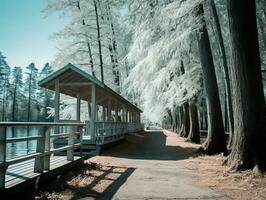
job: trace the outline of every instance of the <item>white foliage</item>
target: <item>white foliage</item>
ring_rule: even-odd
[[[144,111],[144,116],[150,120],[156,122],[160,122],[165,115],[167,109],[171,109],[175,106],[180,105],[198,95],[202,88],[201,81],[201,72],[199,62],[194,58],[198,56],[193,52],[189,52],[194,40],[193,35],[201,26],[202,19],[196,15],[196,8],[203,0],[187,0],[185,1],[176,1],[158,9],[152,17],[146,17],[140,24],[136,24],[134,32],[133,43],[127,57],[130,63],[134,66],[124,83],[128,93],[130,94],[134,93],[140,95],[140,101]],[[185,74],[180,73],[181,63],[181,59],[185,65]]]

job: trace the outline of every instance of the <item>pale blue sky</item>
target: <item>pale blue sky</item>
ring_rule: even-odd
[[[37,67],[39,68],[43,67],[45,63],[51,61],[55,55],[56,51],[56,41],[49,39],[50,35],[64,26],[65,19],[60,18],[58,14],[52,14],[45,17],[42,11],[46,4],[46,0],[0,0],[0,51],[5,55],[10,66],[20,66],[24,68],[31,62],[35,62]]]

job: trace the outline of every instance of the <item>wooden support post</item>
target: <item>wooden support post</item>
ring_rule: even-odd
[[[132,115],[132,122],[135,123],[135,118],[134,114],[135,114],[133,110]]]
[[[46,133],[47,127],[42,127],[40,130],[40,134],[41,138],[37,141],[37,147],[36,152],[39,153],[44,153],[45,151],[45,141],[46,143],[45,138],[46,140],[45,133]],[[44,169],[44,156],[39,156],[41,157],[36,157],[35,159],[34,168],[34,172],[38,173],[42,173]]]
[[[50,130],[52,129],[48,128],[47,128],[45,132],[45,152],[50,152],[51,145],[50,144]],[[51,154],[47,155],[44,158],[44,170],[50,170],[50,158]]]
[[[118,104],[116,100],[115,103],[115,122],[118,122]]]
[[[130,110],[129,113],[129,123],[132,123],[132,115],[130,114],[132,114]]]
[[[82,126],[79,126],[78,129],[79,135],[80,145],[81,143],[80,152],[80,157],[83,157],[83,147],[82,149],[83,142],[83,138],[84,130]]]
[[[126,108],[125,113],[125,122],[128,123],[128,112]]]
[[[79,121],[80,121],[80,113],[81,101],[80,94],[77,94],[77,101],[76,114],[76,120]]]
[[[107,121],[111,121],[111,97],[108,97],[108,101],[107,114]]]
[[[103,106],[103,121],[106,121],[106,107]]]
[[[60,90],[59,79],[56,79],[55,82],[55,94],[54,105],[55,113],[54,118],[54,122],[58,122],[60,118]],[[59,132],[59,126],[56,126],[54,129],[54,134],[58,134]]]
[[[69,135],[68,140],[68,145],[71,146],[72,146],[72,148],[68,148],[67,151],[67,160],[70,161],[74,161],[74,136],[76,131],[76,127],[71,126]]]
[[[91,87],[91,111],[90,126],[90,130],[91,140],[94,141],[95,139],[95,126],[96,110],[96,86],[94,82]]]
[[[126,122],[126,109],[124,104],[123,103],[122,116],[122,122]]]
[[[5,176],[7,168],[5,164],[6,158],[6,127],[0,127],[0,191],[3,191],[5,188]]]
[[[96,111],[95,115],[96,113],[95,117],[95,121],[99,121],[99,107],[96,101]]]

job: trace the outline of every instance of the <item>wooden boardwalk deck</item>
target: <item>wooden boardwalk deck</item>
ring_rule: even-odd
[[[34,170],[34,159],[12,165],[9,167],[6,173],[5,182],[5,188],[7,189],[19,184],[32,178],[33,178],[37,177],[41,175],[40,173],[35,173]],[[67,161],[66,156],[52,156],[50,160],[51,164],[51,168],[49,171],[45,171],[42,173],[48,173],[57,168],[62,167],[67,164],[71,163],[71,161]],[[80,157],[75,155],[74,160],[76,160],[80,159]]]

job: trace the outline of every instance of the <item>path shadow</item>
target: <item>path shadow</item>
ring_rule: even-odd
[[[125,143],[119,144],[111,149],[104,151],[102,155],[123,158],[131,159],[150,160],[163,160],[167,161],[182,160],[192,157],[198,156],[197,152],[198,148],[196,147],[183,147],[177,144],[167,144],[167,137],[162,130],[149,130],[141,133],[145,138],[141,141],[136,143],[128,153],[127,148],[127,143],[130,144],[130,141],[126,140]],[[120,153],[124,151],[124,154]]]
[[[120,187],[125,183],[128,178],[135,170],[135,168],[131,168],[115,166],[111,166],[106,170],[101,169],[97,170],[104,173],[98,176],[93,176],[91,175],[94,179],[91,183],[83,187],[84,186],[69,186],[68,184],[67,188],[71,190],[73,194],[71,200],[82,199],[103,199],[103,200],[107,199],[111,199]],[[100,187],[104,187],[103,191],[100,192],[95,189],[97,185],[105,181],[113,182],[112,183],[106,187],[102,186]],[[118,176],[111,178],[108,177],[112,174],[116,174]],[[83,166],[83,170],[86,171],[86,167],[85,169],[84,167],[86,164]],[[79,174],[84,175],[82,172]]]
[[[63,174],[60,178],[52,182],[47,186],[43,186],[40,191],[37,192],[37,199],[46,199],[48,197],[41,195],[43,190],[51,194],[57,193],[60,194],[68,195],[67,199],[75,200],[78,199],[87,199],[85,200],[94,199],[98,199],[102,200],[111,199],[115,195],[118,190],[127,180],[135,170],[135,168],[124,167],[116,166],[100,166],[98,167],[96,163],[85,163],[80,167],[71,171],[67,174]]]

